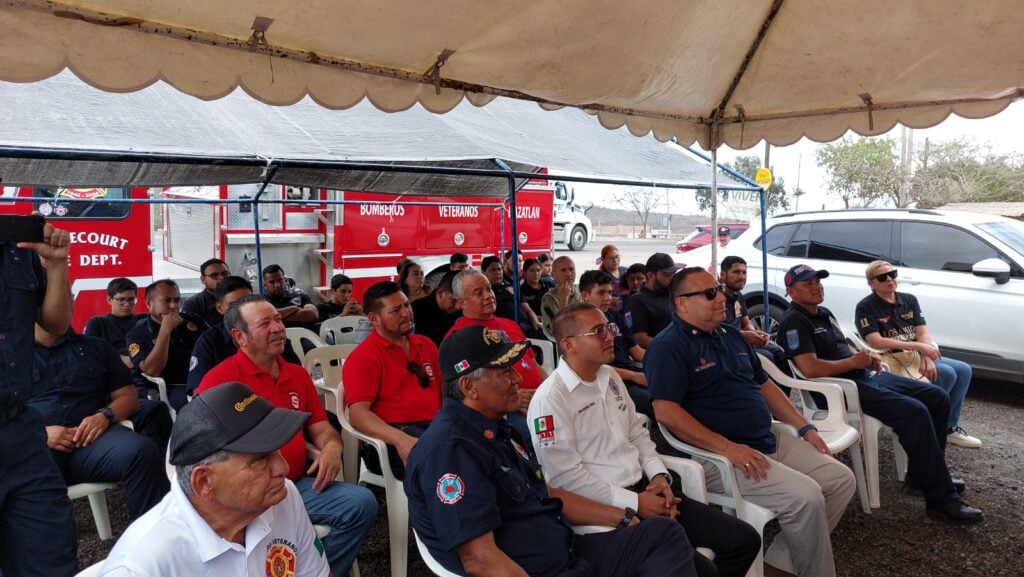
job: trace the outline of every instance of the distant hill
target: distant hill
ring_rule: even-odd
[[[635,211],[610,208],[596,205],[591,209],[586,214],[596,226],[639,226],[639,218]],[[708,224],[710,220],[709,216],[699,215],[686,215],[672,214],[670,226],[674,233],[687,234],[694,230],[696,226]],[[653,229],[665,229],[665,212],[651,212],[648,224]]]

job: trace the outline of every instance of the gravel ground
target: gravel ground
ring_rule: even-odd
[[[1018,464],[1024,459],[1024,388],[1018,385],[978,381],[973,384],[964,411],[962,425],[986,444],[980,449],[967,449],[951,446],[946,453],[950,469],[967,481],[966,501],[985,510],[986,522],[974,527],[959,528],[932,521],[924,515],[923,499],[904,493],[896,479],[890,438],[886,436],[881,439],[881,491],[882,507],[867,515],[862,512],[855,497],[832,537],[839,575],[850,577],[875,576],[939,577],[968,576],[1020,576],[1024,570],[1024,477]],[[382,491],[378,491],[381,515],[359,557],[362,577],[383,577],[388,575],[389,558],[386,512]],[[114,541],[98,540],[87,501],[81,498],[75,504],[76,523],[79,531],[79,560],[83,568],[105,557]],[[116,540],[127,524],[127,516],[120,491],[113,491],[107,496]],[[414,543],[410,540],[408,576],[427,577],[432,575],[420,559]]]

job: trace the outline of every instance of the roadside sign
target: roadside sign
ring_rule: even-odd
[[[773,176],[770,170],[766,168],[760,168],[755,174],[754,180],[762,189],[767,190],[771,185],[773,181]]]

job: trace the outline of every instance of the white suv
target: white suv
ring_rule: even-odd
[[[783,280],[786,271],[795,264],[804,263],[831,273],[823,282],[826,291],[824,305],[832,311],[843,326],[853,327],[855,305],[870,292],[864,274],[866,263],[876,259],[890,260],[899,270],[899,290],[917,295],[932,335],[945,354],[969,363],[979,374],[1024,384],[1024,223],[1002,217],[964,212],[917,209],[867,209],[786,214],[768,220],[766,234],[770,329],[788,306]],[[719,261],[731,253],[742,257],[748,262],[748,283],[744,293],[751,318],[759,321],[764,312],[760,223],[753,221],[750,229],[719,252]],[[678,256],[691,265],[707,266],[710,261],[710,247]]]

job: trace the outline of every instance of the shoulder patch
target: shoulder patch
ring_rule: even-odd
[[[791,329],[786,331],[786,339],[787,345],[790,350],[795,350],[799,348],[800,344],[799,337],[799,333],[797,329]]]
[[[436,489],[436,493],[440,501],[444,504],[451,505],[456,503],[461,500],[464,495],[465,486],[461,478],[457,475],[453,473],[446,473],[439,478]]]
[[[140,350],[140,346],[136,343],[131,343],[128,348],[128,352],[130,357],[134,357],[138,354]]]

